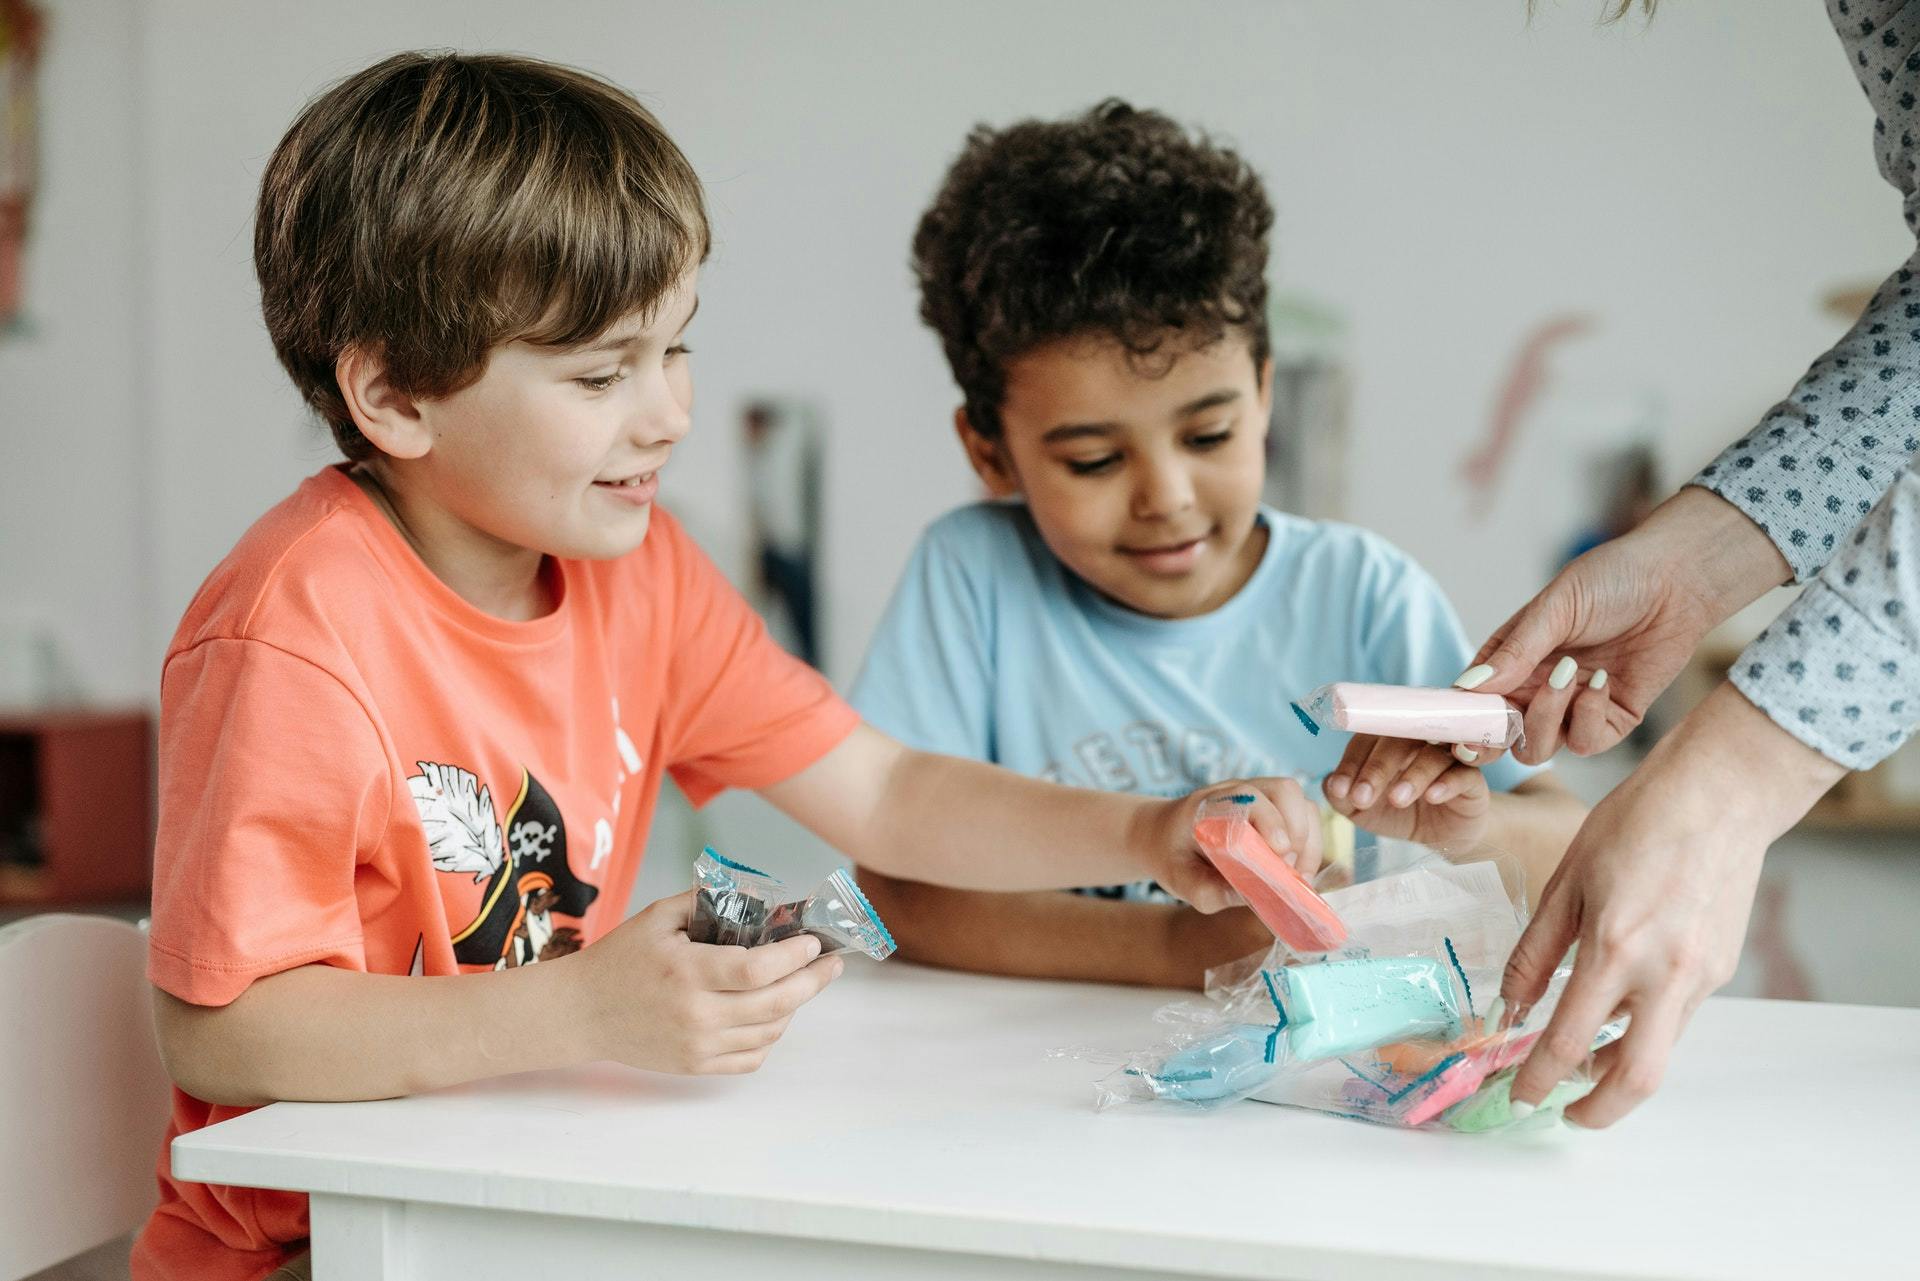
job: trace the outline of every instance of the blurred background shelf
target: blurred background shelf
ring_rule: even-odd
[[[144,709],[61,709],[38,712],[0,712],[0,906],[30,905],[48,908],[144,898],[149,894],[153,812],[153,724]]]

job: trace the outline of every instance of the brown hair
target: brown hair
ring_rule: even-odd
[[[491,347],[514,339],[565,346],[591,339],[624,315],[649,312],[681,276],[709,253],[710,233],[699,180],[657,120],[626,91],[581,71],[519,56],[408,52],[391,57],[329,88],[303,109],[266,166],[256,213],[254,248],[265,322],[280,361],[349,459],[364,459],[375,449],[355,427],[336,382],[335,363],[346,348],[362,344],[380,353],[395,388],[427,399],[456,392],[481,376]]]
[[[1621,20],[1638,5],[1641,9],[1644,17],[1651,21],[1659,0],[1603,0],[1600,21],[1604,24]],[[1538,0],[1526,0],[1527,17],[1531,20]]]
[[[1246,335],[1256,367],[1268,356],[1266,265],[1273,212],[1258,177],[1237,154],[1187,130],[1163,114],[1110,99],[1077,116],[1058,121],[1024,121],[1002,129],[976,127],[918,226],[911,251],[924,321],[938,333],[975,431],[997,439],[1008,363],[1046,341],[1096,334],[1120,342],[1135,360],[1164,368],[1183,351],[1218,340],[1231,329]]]

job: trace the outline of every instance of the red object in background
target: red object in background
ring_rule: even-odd
[[[45,14],[30,0],[0,0],[0,326],[17,317],[23,306],[24,251],[38,179],[38,105],[36,79],[45,39]]]
[[[147,898],[151,885],[151,854],[154,831],[153,726],[147,711],[64,711],[0,714],[0,904],[58,905]]]
[[[1591,316],[1575,313],[1550,318],[1529,331],[1512,361],[1492,413],[1486,439],[1466,457],[1461,470],[1474,497],[1474,514],[1482,514],[1491,501],[1506,457],[1515,443],[1522,422],[1547,384],[1547,354],[1552,348],[1595,328]]]

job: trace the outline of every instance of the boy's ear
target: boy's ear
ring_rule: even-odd
[[[963,404],[955,410],[955,428],[970,463],[991,497],[996,499],[1014,496],[1020,492],[1019,482],[1008,461],[1002,444],[981,434],[972,424],[966,409]]]
[[[336,360],[336,382],[356,427],[380,451],[396,458],[411,459],[423,456],[431,449],[432,434],[425,424],[416,401],[393,386],[380,356],[358,345],[347,347]]]
[[[1260,410],[1259,430],[1263,438],[1271,433],[1275,361],[1270,354],[1258,369],[1258,402]]]

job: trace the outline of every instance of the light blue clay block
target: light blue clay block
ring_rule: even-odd
[[[1246,1095],[1262,1087],[1277,1071],[1276,1029],[1271,1026],[1237,1025],[1210,1039],[1194,1044],[1169,1057],[1157,1073],[1139,1072],[1158,1097],[1194,1102],[1209,1102]]]
[[[1488,1081],[1472,1096],[1455,1105],[1443,1115],[1447,1124],[1456,1130],[1471,1133],[1500,1129],[1516,1124],[1511,1112],[1510,1090],[1518,1071],[1517,1066],[1505,1070]],[[1528,1119],[1528,1125],[1542,1124],[1541,1118],[1556,1119],[1565,1107],[1583,1097],[1594,1088],[1591,1082],[1567,1079],[1555,1086]]]
[[[1452,973],[1437,959],[1419,957],[1377,957],[1283,967],[1275,972],[1279,1001],[1285,1017],[1289,1047],[1295,1059],[1312,1060],[1341,1056],[1408,1039],[1430,1037],[1450,1039],[1463,1033],[1462,1014]]]

